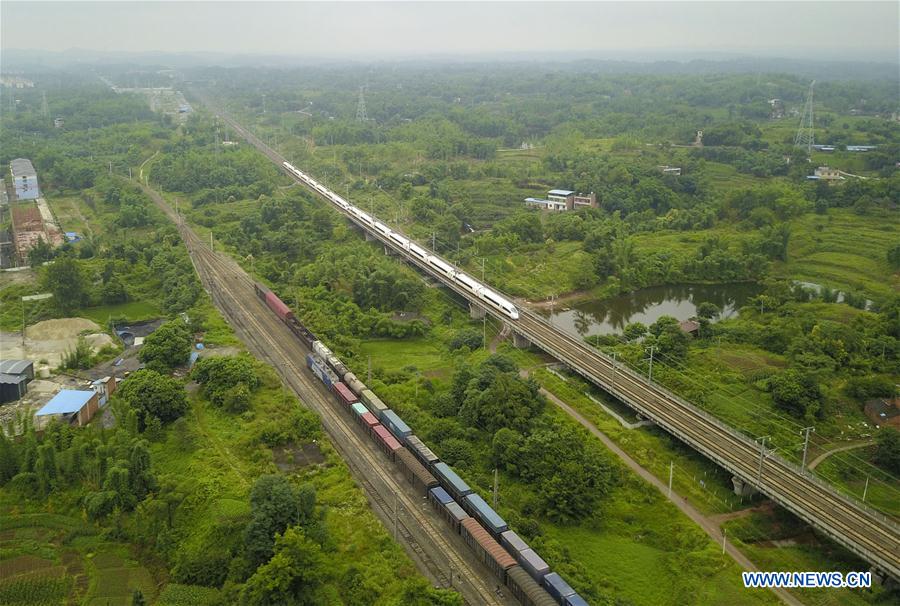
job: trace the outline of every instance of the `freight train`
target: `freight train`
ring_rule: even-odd
[[[267,286],[257,283],[253,286],[257,295],[311,352],[306,355],[306,366],[333,394],[344,410],[351,415],[389,460],[398,465],[407,479],[446,521],[455,533],[461,536],[474,553],[510,590],[524,606],[586,606],[587,602],[556,573],[552,572],[546,562],[514,532],[497,512],[419,438],[397,413],[393,411],[346,367],[335,354],[298,320],[289,308]]]
[[[341,210],[367,226],[372,228],[393,245],[404,250],[426,267],[449,278],[460,287],[472,293],[487,305],[513,320],[517,320],[519,316],[518,309],[508,300],[485,285],[459,270],[434,253],[423,248],[401,233],[394,230],[346,200],[291,164],[285,161],[282,166],[290,174],[325,197]]]

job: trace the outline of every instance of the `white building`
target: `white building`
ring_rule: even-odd
[[[11,161],[10,166],[16,198],[18,200],[32,200],[37,199],[40,195],[36,172],[30,160],[21,158],[18,158]]]

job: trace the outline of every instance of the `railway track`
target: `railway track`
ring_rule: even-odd
[[[515,322],[472,300],[471,295],[378,233],[345,213],[351,221],[410,263],[436,278],[447,287],[500,320],[595,384],[609,392],[733,474],[762,492],[874,566],[879,571],[900,581],[900,526],[882,514],[846,496],[813,475],[780,457],[766,453],[761,445],[662,387],[647,380],[632,370],[616,364],[610,357],[590,347],[531,311],[520,308],[520,318]],[[198,94],[202,101],[248,141],[280,167],[285,159],[261,140],[214,106],[204,95]]]
[[[510,598],[498,596],[494,584],[484,580],[494,578],[478,564],[468,561],[469,554],[446,531],[441,520],[434,516],[425,499],[410,496],[411,489],[393,473],[393,468],[370,440],[364,438],[355,424],[348,420],[325,387],[311,377],[303,366],[296,365],[292,360],[304,360],[307,350],[296,338],[256,297],[252,280],[237,263],[210,250],[153,190],[145,187],[146,191],[169,218],[177,224],[197,272],[215,303],[256,356],[270,362],[283,379],[320,418],[333,443],[366,493],[374,510],[407,549],[413,559],[439,586],[456,588],[468,604],[503,606],[518,603]]]

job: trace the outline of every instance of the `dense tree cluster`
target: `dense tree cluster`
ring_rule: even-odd
[[[186,364],[193,345],[193,337],[187,324],[181,318],[164,323],[146,337],[138,355],[141,361],[145,362],[148,368],[161,372],[165,372],[179,366]]]
[[[204,394],[214,405],[221,406],[230,412],[237,413],[243,412],[249,408],[251,392],[259,386],[259,379],[254,368],[252,360],[246,356],[203,357],[194,366],[191,372],[191,377],[203,386]]]

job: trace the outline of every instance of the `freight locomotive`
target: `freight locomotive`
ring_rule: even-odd
[[[360,222],[372,228],[394,246],[402,249],[418,260],[422,265],[453,280],[458,286],[472,293],[486,304],[513,320],[519,319],[519,311],[511,302],[485,285],[459,270],[436,254],[420,246],[400,232],[394,230],[346,200],[291,164],[285,161],[282,165],[287,172],[325,197],[343,212],[350,215]]]
[[[503,582],[524,606],[586,606],[587,602],[556,573],[552,572],[546,562],[515,533],[495,510],[491,507],[446,463],[440,460],[400,417],[350,371],[335,354],[298,320],[290,309],[266,286],[256,283],[254,287],[257,295],[310,350],[306,357],[306,366],[332,393],[347,413],[351,415],[389,460],[397,464],[407,479],[447,522],[456,534],[461,535],[474,554]]]

